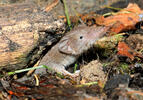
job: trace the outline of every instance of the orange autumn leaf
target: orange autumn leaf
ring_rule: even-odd
[[[96,23],[100,25],[111,26],[113,26],[110,31],[112,34],[112,32],[114,33],[118,33],[122,31],[133,29],[135,29],[135,25],[140,21],[142,20],[143,14],[142,14],[143,12],[138,6],[137,4],[132,4],[130,3],[127,8],[126,8],[111,16],[104,18],[103,16],[96,18]]]
[[[81,14],[79,13],[75,16],[70,16],[70,19],[72,23],[78,23],[80,19],[85,23],[89,25],[93,24],[90,22],[94,21],[97,15],[95,12],[91,12],[87,14]],[[67,20],[65,16],[58,16],[58,18],[62,19],[60,18],[64,19],[64,22],[67,22]]]
[[[30,88],[23,86],[19,87],[15,87],[15,88],[23,90],[28,90]]]
[[[8,91],[9,94],[12,95],[15,93],[12,91]]]
[[[19,97],[20,96],[24,96],[24,94],[22,93],[17,93],[9,90],[8,92],[10,95],[14,95]]]
[[[118,45],[118,53],[117,54],[124,56],[126,56],[130,58],[132,60],[134,60],[134,56],[129,52],[132,51],[127,45],[127,44],[123,42],[119,42]]]
[[[142,11],[136,3],[129,3],[129,5],[127,6],[128,7],[122,10],[123,12],[124,10],[127,11],[133,12],[137,14],[143,13],[142,12]]]

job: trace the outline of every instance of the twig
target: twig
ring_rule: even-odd
[[[59,2],[59,0],[54,0],[51,4],[46,7],[45,11],[47,12],[51,11],[52,8],[56,6]]]
[[[109,6],[104,6],[107,8],[115,10],[122,10],[122,8],[117,8]]]

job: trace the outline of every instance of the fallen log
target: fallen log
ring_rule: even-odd
[[[32,3],[22,3],[20,4],[15,4],[0,6],[0,69],[13,70],[19,69],[23,68],[29,64],[33,64],[36,59],[39,59],[40,55],[45,48],[43,47],[50,45],[54,42],[57,41],[58,38],[53,35],[58,29],[63,29],[64,22],[62,20],[58,20],[54,19],[54,15],[50,14],[51,13],[46,12],[36,5]]]

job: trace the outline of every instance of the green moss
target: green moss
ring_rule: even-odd
[[[119,64],[118,68],[122,74],[126,73],[130,73],[129,65],[125,63],[120,63],[120,66]]]

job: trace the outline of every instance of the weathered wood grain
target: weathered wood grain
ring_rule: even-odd
[[[44,46],[48,44],[48,42],[55,42],[53,41],[52,40],[52,35],[51,35],[45,32],[50,31],[52,31],[53,32],[60,28],[64,25],[62,21],[54,19],[52,14],[50,14],[47,12],[45,12],[38,7],[37,5],[30,3],[23,3],[21,4],[15,4],[0,6],[0,69],[3,68],[7,69],[8,70],[13,70],[22,68],[26,66],[27,66],[28,63],[33,63],[33,61],[31,60],[37,59],[41,56],[38,55],[40,55],[39,50],[42,50],[41,51],[41,53],[44,48]],[[41,49],[40,46],[41,44],[43,48]]]

